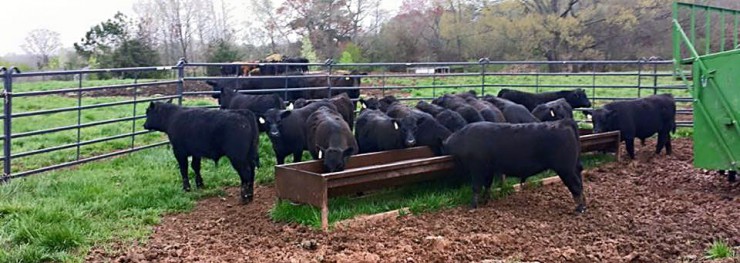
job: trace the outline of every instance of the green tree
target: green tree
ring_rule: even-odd
[[[306,36],[304,36],[301,41],[301,56],[304,57],[310,61],[308,62],[316,62],[317,60],[317,56],[312,44],[310,40],[311,39]]]
[[[147,43],[139,39],[129,39],[123,41],[112,53],[110,56],[105,56],[106,59],[102,64],[107,68],[143,67],[148,66],[157,65],[159,60],[158,53]],[[123,72],[115,74],[115,76],[125,78],[131,78],[135,77],[142,78],[159,78],[164,76],[164,72],[157,71],[155,72]]]
[[[77,53],[87,59],[97,56],[103,56],[112,51],[112,49],[129,38],[129,22],[127,21],[127,17],[120,12],[119,12],[114,15],[114,17],[90,28],[83,38],[81,42],[74,43],[74,47]]]

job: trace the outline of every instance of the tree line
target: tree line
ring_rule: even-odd
[[[671,0],[403,0],[399,11],[384,10],[379,0],[286,0],[277,6],[272,0],[246,0],[239,3],[249,6],[246,23],[237,19],[245,15],[234,13],[233,3],[222,0],[139,0],[134,7],[134,14],[119,14],[94,26],[74,46],[74,53],[66,54],[65,62],[53,66],[68,68],[88,66],[94,68],[128,67],[175,64],[180,57],[192,61],[223,62],[256,60],[273,53],[305,57],[317,62],[330,58],[340,62],[411,62],[434,61],[477,61],[480,57],[495,60],[630,60],[646,57],[671,58]],[[708,0],[695,2],[740,10],[740,0]],[[47,52],[32,51],[39,54],[39,69],[48,66],[53,60]],[[697,19],[700,26],[705,19]]]

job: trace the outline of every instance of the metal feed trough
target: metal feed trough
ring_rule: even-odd
[[[451,175],[455,167],[452,156],[435,156],[429,147],[424,146],[412,148],[356,155],[351,157],[344,171],[331,173],[323,173],[322,161],[316,160],[275,166],[275,184],[278,198],[311,205],[321,208],[321,223],[322,229],[328,229],[328,206],[329,198],[337,196],[431,180]],[[615,153],[618,159],[620,144],[620,136],[618,131],[594,134],[589,130],[579,130],[582,152],[602,151]]]

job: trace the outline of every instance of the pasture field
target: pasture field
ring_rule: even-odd
[[[203,163],[203,172],[206,189],[183,193],[176,163],[168,146],[150,149],[105,160],[15,180],[0,186],[0,262],[77,261],[81,261],[91,247],[108,247],[112,244],[144,240],[151,234],[151,226],[158,224],[163,215],[189,211],[200,198],[215,196],[230,198],[224,188],[238,185],[238,178],[225,158],[216,165],[209,161]],[[380,212],[409,206],[415,214],[465,204],[470,200],[470,186],[445,187],[434,183],[422,185],[378,192],[360,199],[340,198],[331,200],[330,221],[334,222],[360,214]],[[33,131],[78,124],[77,110],[62,113],[13,119],[13,133]],[[56,133],[13,139],[12,147],[14,154],[77,142],[77,130],[73,129]],[[13,113],[77,106],[77,95],[55,96],[21,97],[13,99]],[[295,205],[283,202],[276,205],[269,213],[273,221],[294,222],[314,226],[318,225],[318,209]],[[134,105],[124,105],[83,110],[80,114],[81,123],[144,115],[148,102]],[[65,150],[13,159],[13,171],[32,169],[76,159],[76,147]],[[85,141],[143,130],[143,118],[133,123],[129,121],[83,128],[80,133],[80,140]],[[275,161],[269,140],[263,135],[260,140],[260,158],[262,166],[257,170],[257,184],[268,185],[272,183]],[[79,153],[82,158],[132,147],[131,137],[127,137],[106,142],[82,146]],[[15,83],[14,92],[33,91],[77,87],[77,81]],[[159,132],[136,136],[133,147],[166,140],[165,136]],[[132,98],[103,96],[99,97],[82,96],[82,104],[86,105],[126,100]],[[554,78],[541,84],[581,83],[587,80],[579,76]],[[185,105],[215,105],[212,98],[198,97],[184,100]],[[131,83],[131,79],[130,80],[84,81],[83,86],[92,86]],[[610,161],[610,157],[594,156],[587,159],[590,167]],[[469,77],[465,79],[445,78],[447,85],[471,82],[473,78]],[[492,82],[516,84],[528,79],[496,79],[490,76]],[[411,85],[410,79],[390,79],[387,84]],[[602,90],[626,97],[631,96],[627,89]],[[430,91],[408,90],[414,96],[431,96]],[[615,82],[634,83],[635,77],[628,79],[614,78]],[[420,85],[429,80],[423,79],[415,84]],[[439,89],[433,93],[439,95]]]

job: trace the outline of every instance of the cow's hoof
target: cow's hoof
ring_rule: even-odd
[[[191,189],[188,185],[187,187],[183,187],[183,191],[188,192],[192,191],[191,190]]]
[[[205,187],[203,183],[199,183],[201,184],[197,184],[196,187],[199,189],[204,189]]]
[[[248,204],[252,202],[253,200],[253,195],[244,195],[243,197],[242,195],[241,202],[243,204]]]
[[[580,214],[585,213],[586,209],[586,206],[584,205],[578,205],[575,210],[576,214]]]

